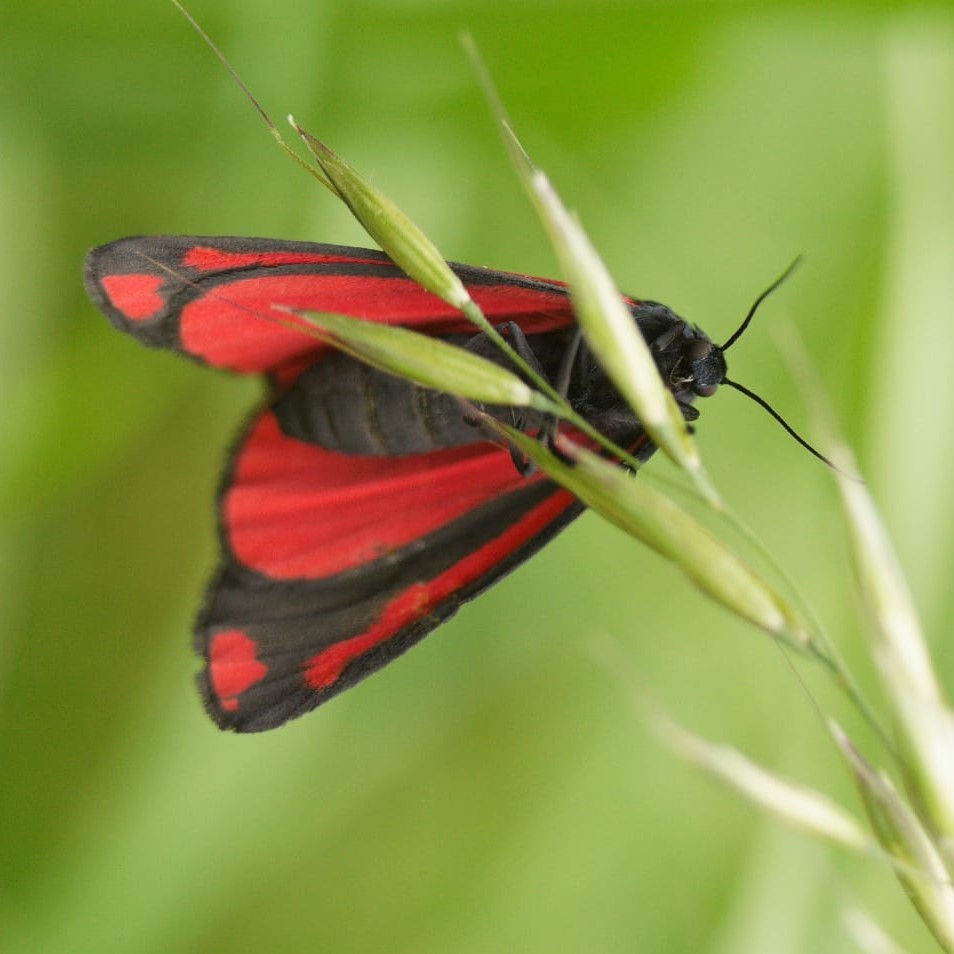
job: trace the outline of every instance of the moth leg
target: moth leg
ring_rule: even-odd
[[[690,422],[697,420],[700,415],[700,411],[691,404],[681,401],[677,401],[677,405],[683,416],[685,421]]]
[[[510,364],[505,354],[485,331],[474,335],[463,344],[464,350],[504,367]],[[540,374],[544,373],[523,332],[513,321],[496,326],[496,330],[511,341],[514,350]],[[483,408],[494,416],[500,417],[505,414],[509,416],[509,423],[521,430],[525,428],[526,422],[517,408],[501,406]],[[475,427],[480,425],[479,416],[464,418]]]
[[[516,322],[507,322],[496,326],[496,330],[507,339],[518,356],[544,380],[550,380],[521,327]],[[465,345],[466,350],[500,364],[510,364],[495,343],[483,332],[472,337]],[[514,428],[525,432],[529,431],[533,423],[521,408],[510,407],[497,409],[507,414],[510,423]],[[535,471],[535,467],[530,460],[511,446],[511,457],[515,467],[522,476],[529,476]],[[540,435],[544,435],[547,425],[547,421],[540,428]]]
[[[514,322],[507,322],[496,326],[496,330],[508,341],[515,352],[541,377],[548,379],[545,371],[520,326]],[[469,339],[464,345],[465,350],[502,365],[509,365],[510,363],[506,356],[492,339],[485,332],[480,332]]]
[[[563,356],[561,364],[556,377],[555,388],[560,397],[567,399],[572,375],[573,367],[579,354],[582,337],[582,331],[577,328]],[[558,453],[555,444],[555,439],[559,429],[560,419],[556,414],[550,414],[546,419],[540,433],[540,438],[551,451]]]
[[[516,353],[542,378],[548,380],[547,375],[521,327],[514,322],[508,322],[499,326],[497,330],[506,337],[508,337],[511,345]]]
[[[558,396],[567,399],[574,366],[579,355],[582,341],[582,331],[577,328],[565,350],[553,384]],[[505,326],[510,333],[511,343],[519,355],[545,379],[548,379],[520,327],[512,322]],[[556,446],[556,439],[560,424],[560,417],[551,413],[545,419],[538,432],[538,438],[552,453],[569,462]],[[519,458],[513,449],[511,455],[515,465],[522,475],[529,476],[535,469],[534,465],[524,457]]]

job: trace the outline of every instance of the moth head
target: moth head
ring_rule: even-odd
[[[727,370],[723,349],[705,338],[699,338],[691,343],[687,349],[685,359],[689,367],[690,381],[686,382],[698,397],[711,397],[725,378]]]

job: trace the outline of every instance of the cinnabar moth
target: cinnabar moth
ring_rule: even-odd
[[[196,649],[205,662],[198,681],[207,711],[220,727],[245,732],[271,729],[316,707],[386,664],[543,546],[583,510],[579,502],[540,473],[522,474],[507,449],[467,416],[458,400],[390,376],[270,319],[291,309],[342,313],[370,321],[400,324],[487,353],[486,340],[451,307],[418,286],[381,252],[331,245],[237,237],[158,236],[125,238],[91,251],[85,264],[88,295],[114,325],[149,346],[170,349],[214,367],[269,376],[269,398],[244,429],[228,462],[218,497],[221,561],[196,624]],[[524,335],[528,352],[553,381],[577,332],[566,288],[557,282],[464,265],[452,265],[486,316],[513,339]],[[634,319],[687,420],[698,416],[691,403],[726,380],[722,349],[662,304],[626,299]],[[570,403],[600,430],[645,462],[655,450],[639,423],[583,344],[575,353],[566,391]]]

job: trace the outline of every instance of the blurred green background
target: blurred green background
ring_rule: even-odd
[[[280,732],[245,738],[219,734],[202,713],[192,685],[191,620],[215,557],[212,498],[224,452],[260,387],[146,350],[110,330],[83,295],[80,266],[87,247],[127,234],[158,232],[264,235],[362,245],[357,225],[278,151],[227,75],[168,2],[49,1],[0,9],[0,723],[0,950],[14,952],[657,952],[831,952],[852,950],[839,920],[844,904],[865,906],[911,952],[934,948],[885,868],[826,850],[778,827],[703,781],[657,746],[593,648],[615,639],[633,680],[688,725],[859,807],[804,692],[775,647],[703,599],[674,571],[591,515],[393,667]],[[774,337],[787,320],[797,326],[894,533],[948,683],[953,683],[951,558],[954,377],[954,14],[949,4],[365,0],[191,0],[190,7],[276,118],[291,112],[401,203],[451,259],[552,275],[555,261],[503,153],[457,36],[469,28],[483,51],[527,147],[580,215],[624,290],[663,301],[723,341],[760,290],[800,251],[807,261],[732,354],[731,371],[811,435],[811,423]],[[830,476],[753,405],[729,391],[704,405],[698,434],[710,470],[725,494],[788,568],[852,661],[863,647]],[[811,669],[812,689],[866,743],[866,736]]]

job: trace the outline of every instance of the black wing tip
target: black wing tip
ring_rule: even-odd
[[[277,701],[271,700],[263,704],[261,700],[255,700],[255,688],[243,694],[242,701],[233,709],[226,708],[212,687],[207,664],[196,675],[196,684],[205,713],[220,730],[243,735],[256,734],[273,730],[308,713],[333,695],[328,693],[320,694],[310,691],[303,685],[295,692],[282,691],[278,696]]]
[[[86,254],[83,266],[83,280],[86,293],[92,302],[110,321],[118,329],[126,332],[130,331],[131,323],[129,319],[113,302],[105,289],[103,279],[111,275],[120,275],[142,270],[146,262],[140,254],[132,251],[132,247],[141,248],[143,241],[153,241],[154,237],[136,235],[124,237],[92,248]]]
[[[129,332],[129,321],[110,299],[101,280],[109,272],[106,264],[109,260],[113,243],[90,249],[85,258],[83,269],[83,280],[86,293],[93,304],[109,321],[117,329],[124,332]]]
[[[116,329],[131,336],[148,347],[176,351],[203,363],[207,362],[184,351],[180,345],[178,318],[181,302],[176,306],[173,299],[179,288],[174,281],[175,267],[184,252],[195,244],[196,238],[187,236],[154,236],[132,235],[89,249],[84,260],[83,277],[86,293],[94,305]],[[116,301],[107,284],[107,279],[120,279],[126,276],[150,276],[156,280],[156,287],[148,292],[156,297],[149,313],[138,314],[125,309]]]

